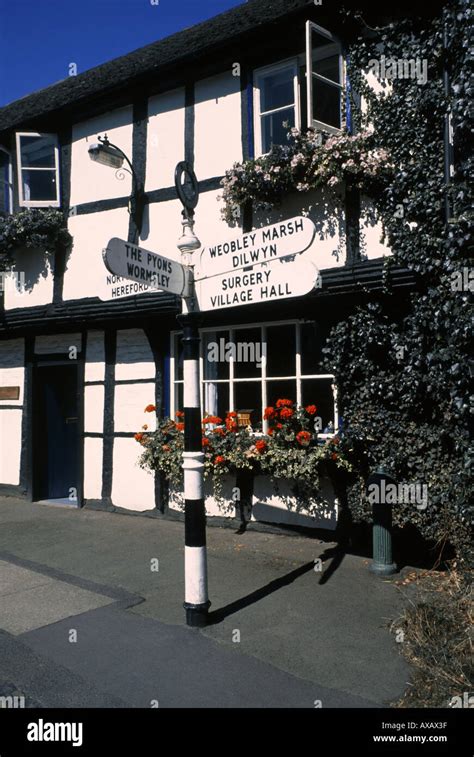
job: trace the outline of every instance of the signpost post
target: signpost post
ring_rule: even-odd
[[[132,295],[143,291],[160,290],[181,296],[183,307],[178,320],[183,329],[184,375],[184,444],[183,460],[185,509],[185,596],[186,624],[198,627],[207,625],[210,602],[208,596],[205,505],[203,481],[204,465],[199,370],[200,312],[304,295],[320,284],[319,272],[310,255],[304,253],[312,244],[316,231],[313,223],[305,217],[297,217],[209,246],[202,251],[197,266],[193,258],[202,245],[194,233],[194,211],[199,199],[198,181],[190,165],[184,162],[178,164],[175,174],[175,186],[183,207],[183,232],[177,246],[181,253],[181,263],[117,238],[112,238],[103,252],[104,263],[119,291],[103,299]]]

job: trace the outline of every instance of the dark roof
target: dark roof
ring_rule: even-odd
[[[248,33],[315,4],[312,0],[252,0],[246,3],[203,22],[75,76],[70,77],[15,101],[0,109],[0,133],[24,122],[81,102],[85,102],[106,92],[109,96],[114,90],[119,91],[142,79],[148,74],[184,65],[191,58],[193,65],[204,56],[212,56],[215,51]]]
[[[443,0],[431,0],[428,9],[425,0],[397,0],[396,4],[375,3],[371,0],[324,0],[320,6],[315,6],[314,0],[251,0],[245,3],[208,20],[82,73],[65,79],[13,102],[0,109],[0,134],[36,119],[49,118],[61,111],[82,118],[87,118],[85,106],[102,110],[105,96],[109,102],[115,98],[117,103],[129,96],[130,88],[138,96],[142,85],[145,92],[150,91],[150,83],[173,81],[173,87],[197,74],[198,65],[217,66],[223,59],[244,61],[248,54],[252,54],[252,47],[263,47],[277,29],[284,38],[292,35],[288,17],[306,14],[323,23],[340,16],[341,7],[363,10],[364,17],[374,24],[385,23],[390,19],[414,14],[433,15]],[[358,17],[354,9],[353,20]]]

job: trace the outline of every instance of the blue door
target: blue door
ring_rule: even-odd
[[[38,366],[35,371],[33,419],[33,450],[34,500],[60,500],[73,505],[77,503],[74,495],[78,488],[79,439],[78,434],[78,371],[75,365]]]

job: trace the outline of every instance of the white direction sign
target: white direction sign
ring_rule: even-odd
[[[151,286],[132,281],[116,275],[110,274],[107,270],[101,278],[98,292],[97,294],[100,300],[105,301],[109,301],[142,294],[148,292],[154,292],[158,291],[156,287]]]
[[[112,238],[103,252],[104,264],[111,274],[133,281],[139,285],[147,286],[151,289],[166,291],[181,296],[185,289],[186,280],[185,269],[180,263],[117,238]],[[131,295],[139,292],[130,291]]]
[[[204,311],[237,306],[261,302],[273,301],[305,295],[320,284],[319,270],[311,259],[303,255],[292,261],[277,260],[269,264],[261,264],[248,271],[233,271],[196,282],[197,297],[200,311]]]
[[[202,252],[195,273],[195,280],[216,276],[231,271],[241,270],[250,266],[275,260],[304,251],[312,244],[316,231],[314,224],[309,218],[299,216],[269,226],[246,233],[238,237],[207,246]]]

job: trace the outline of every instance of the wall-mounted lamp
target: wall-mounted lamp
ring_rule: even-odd
[[[107,133],[104,137],[98,136],[98,142],[91,145],[88,150],[89,155],[92,160],[106,166],[116,169],[118,178],[124,179],[123,175],[120,175],[121,169],[131,173],[133,182],[132,191],[129,202],[129,212],[134,221],[139,236],[141,233],[146,196],[143,187],[138,180],[132,164],[130,160],[120,148],[108,141]],[[123,168],[124,160],[128,165],[130,170]]]

